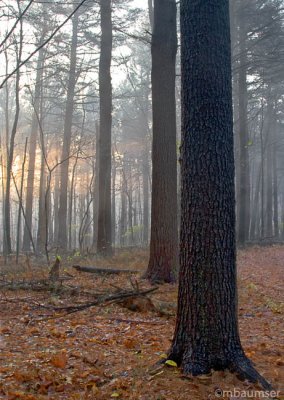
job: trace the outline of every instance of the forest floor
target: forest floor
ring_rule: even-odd
[[[175,323],[177,285],[162,285],[148,297],[152,300],[136,305],[136,311],[131,311],[127,302],[122,304],[108,303],[71,313],[54,308],[86,303],[94,300],[94,293],[119,293],[119,288],[128,289],[135,286],[134,279],[138,282],[140,290],[150,288],[149,284],[140,278],[147,262],[147,253],[141,250],[120,252],[112,259],[93,261],[76,257],[62,262],[62,274],[68,278],[59,289],[51,291],[43,290],[39,291],[16,289],[19,282],[24,284],[37,279],[46,279],[49,273],[45,267],[23,262],[22,266],[0,267],[2,287],[0,291],[1,314],[0,321],[0,399],[14,400],[75,399],[93,399],[190,400],[226,398],[234,399],[243,398],[269,398],[263,393],[257,392],[260,388],[238,378],[228,372],[213,372],[209,375],[192,378],[186,377],[174,366],[157,366],[156,362],[163,358],[170,345]],[[238,252],[239,300],[239,314],[240,332],[244,349],[262,375],[271,382],[275,390],[280,390],[284,375],[283,315],[284,311],[283,292],[284,246],[250,248]],[[71,264],[90,265],[138,270],[142,273],[102,276],[77,271],[71,268]],[[14,290],[8,290],[5,282],[15,283]],[[220,396],[218,389],[231,391]]]

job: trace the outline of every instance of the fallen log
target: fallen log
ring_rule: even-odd
[[[80,272],[94,273],[97,274],[112,274],[131,273],[136,273],[141,272],[137,270],[121,269],[103,268],[91,267],[87,266],[73,265],[72,268],[73,268]]]

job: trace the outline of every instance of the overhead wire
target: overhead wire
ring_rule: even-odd
[[[20,14],[12,27],[6,36],[2,41],[0,44],[0,48],[4,45],[15,29],[18,23],[28,10],[33,2],[34,2],[34,0],[30,0],[30,1],[24,10]]]
[[[77,11],[87,0],[82,0],[74,9],[69,15],[54,31],[47,39],[30,54],[26,59],[21,62],[17,66],[12,72],[8,74],[4,80],[2,82],[0,86],[0,89],[2,89],[7,81],[24,65],[42,48],[47,45],[58,32],[72,17]]]

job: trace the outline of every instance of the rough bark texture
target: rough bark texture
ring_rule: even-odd
[[[231,369],[254,381],[259,380],[264,385],[269,386],[266,382],[253,368],[251,363],[245,356],[241,345],[238,331],[235,241],[235,211],[234,166],[231,78],[229,11],[228,0],[215,1],[193,0],[189,2],[182,0],[181,5],[181,36],[182,98],[181,190],[180,278],[176,327],[172,347],[168,356],[181,365],[185,373],[191,373],[195,375],[207,373],[212,369]]]
[[[150,252],[150,258],[146,276],[150,281],[171,282],[175,280],[177,271],[178,261],[177,200],[177,166],[176,143],[176,115],[175,92],[175,71],[177,44],[176,27],[176,5],[174,0],[155,0],[154,5],[154,26],[152,40],[152,94],[153,116],[152,173],[152,200]]]
[[[78,13],[75,13],[72,21],[73,25],[69,73],[67,95],[65,117],[64,123],[63,144],[61,160],[62,161],[60,172],[60,194],[58,218],[59,222],[58,242],[61,247],[65,249],[67,248],[67,214],[68,192],[68,180],[69,162],[71,138],[72,122],[74,103],[74,97],[76,78],[77,43],[78,41],[77,37],[78,31]]]
[[[101,48],[99,68],[99,82],[100,104],[100,122],[99,145],[99,196],[98,221],[97,252],[103,255],[109,255],[112,253],[111,210],[111,138],[112,116],[112,95],[111,74],[110,70],[111,66],[112,46],[112,29],[111,0],[101,0],[100,4],[101,16]]]

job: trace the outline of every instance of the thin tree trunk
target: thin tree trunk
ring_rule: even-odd
[[[245,18],[243,12],[243,6],[239,5],[239,50],[240,54],[239,63],[238,86],[238,98],[239,102],[238,106],[239,116],[239,155],[240,159],[239,164],[240,171],[239,182],[239,190],[240,190],[238,198],[239,203],[238,206],[239,211],[238,214],[238,242],[242,245],[244,245],[249,236],[250,214],[250,183],[249,160],[248,148],[249,138],[247,118],[247,52],[246,48],[247,30],[244,22]]]
[[[68,193],[68,182],[69,162],[72,128],[72,123],[74,104],[74,98],[76,78],[77,44],[78,46],[78,12],[76,12],[73,17],[72,22],[73,27],[71,49],[69,72],[67,94],[65,117],[64,123],[63,144],[61,159],[60,180],[60,193],[58,217],[59,223],[58,242],[59,246],[66,250],[67,246],[67,215]]]
[[[42,151],[41,160],[40,180],[39,189],[39,195],[38,218],[38,222],[37,241],[36,248],[39,253],[43,253],[45,248],[46,238],[46,213],[45,204],[46,182],[47,176],[46,171],[46,167],[45,160],[43,152]]]
[[[150,174],[149,161],[148,148],[149,147],[145,146],[146,148],[144,151],[142,162],[143,163],[142,167],[143,185],[143,246],[148,246],[149,238],[149,172]]]
[[[25,144],[23,162],[22,161],[21,178],[20,189],[19,196],[20,194],[19,203],[18,215],[17,228],[16,249],[16,263],[18,264],[20,248],[21,232],[21,219],[22,213],[23,193],[23,188],[25,171],[25,167],[27,151],[27,141],[28,139],[26,138]]]
[[[94,251],[97,251],[98,226],[98,218],[99,196],[99,125],[97,121],[96,120],[95,129],[96,134],[95,149],[96,147],[95,156],[96,156],[94,170],[95,174],[93,190],[93,240],[92,247]]]
[[[265,201],[263,197],[263,202],[265,205],[265,218],[264,222],[265,226],[264,232],[266,238],[272,238],[273,234],[273,177],[272,173],[273,169],[273,163],[272,159],[273,155],[273,135],[272,128],[273,124],[274,108],[273,101],[271,97],[271,93],[269,92],[267,100],[268,105],[267,105],[266,128],[266,144],[264,149],[266,157],[266,169],[265,184],[263,190],[265,190]]]
[[[260,163],[256,179],[256,184],[254,192],[252,208],[251,224],[250,233],[250,239],[255,239],[256,237],[256,230],[257,222],[259,217],[260,203],[260,199],[261,177],[261,173],[262,167]]]
[[[115,246],[116,230],[116,165],[115,158],[113,155],[112,172],[112,210],[111,214],[112,222],[112,242],[113,246]]]
[[[69,203],[69,207],[68,227],[68,233],[69,231],[68,238],[68,247],[70,251],[72,248],[72,237],[73,225],[72,227],[73,222],[72,218],[73,206],[73,200],[75,181],[75,174],[78,161],[79,153],[79,148],[76,155],[75,161],[73,165],[71,177],[70,192]]]
[[[58,242],[59,222],[58,218],[59,204],[59,197],[60,193],[59,184],[60,177],[58,171],[55,171],[54,184],[54,201],[53,205],[54,223],[54,244]],[[58,160],[56,157],[56,164],[58,164]],[[57,145],[57,149],[59,148]]]
[[[112,117],[112,96],[111,73],[112,39],[112,27],[111,0],[100,0],[101,22],[101,48],[99,68],[99,82],[100,104],[100,123],[99,146],[99,196],[98,219],[98,227],[97,252],[102,255],[108,255],[112,254],[111,203],[111,139]]]
[[[151,30],[153,30],[154,16],[153,4],[153,0],[148,0],[148,9],[149,19]]]
[[[120,246],[122,247],[124,246],[126,241],[127,221],[127,202],[126,193],[127,189],[126,184],[126,178],[124,169],[125,167],[125,161],[123,158],[123,162],[121,174],[121,204],[120,225]]]
[[[15,95],[15,113],[14,120],[10,137],[9,148],[8,146],[7,167],[6,189],[5,193],[4,206],[5,210],[4,217],[5,246],[5,251],[8,255],[12,252],[11,235],[11,222],[10,218],[11,210],[11,201],[10,197],[11,185],[11,177],[14,158],[14,146],[17,130],[20,111],[20,100],[19,96],[20,92],[20,71],[18,67],[16,72]],[[19,66],[21,61],[22,56],[23,40],[23,23],[21,18],[20,20],[20,36],[19,43],[16,47],[17,57],[17,65]],[[19,14],[21,13],[19,0],[17,0]]]
[[[26,222],[24,230],[23,245],[23,251],[30,251],[30,236],[29,234],[32,230],[33,204],[34,192],[34,177],[35,171],[36,149],[37,144],[38,124],[38,119],[40,106],[41,84],[43,73],[43,65],[44,49],[40,49],[38,55],[37,65],[36,70],[36,79],[34,95],[32,101],[34,110],[32,119],[31,132],[29,142],[29,152],[28,171],[27,182],[26,197],[25,208],[26,218]]]
[[[273,151],[271,140],[271,136],[269,136],[270,138],[266,151],[266,223],[265,236],[268,238],[272,238],[273,234],[273,177],[272,172],[273,164],[272,159],[273,155],[272,151]]]
[[[279,208],[278,201],[278,184],[277,163],[277,138],[276,134],[275,127],[276,124],[273,124],[274,129],[273,130],[273,217],[274,233],[274,237],[277,238],[279,237],[279,217],[278,206]]]

